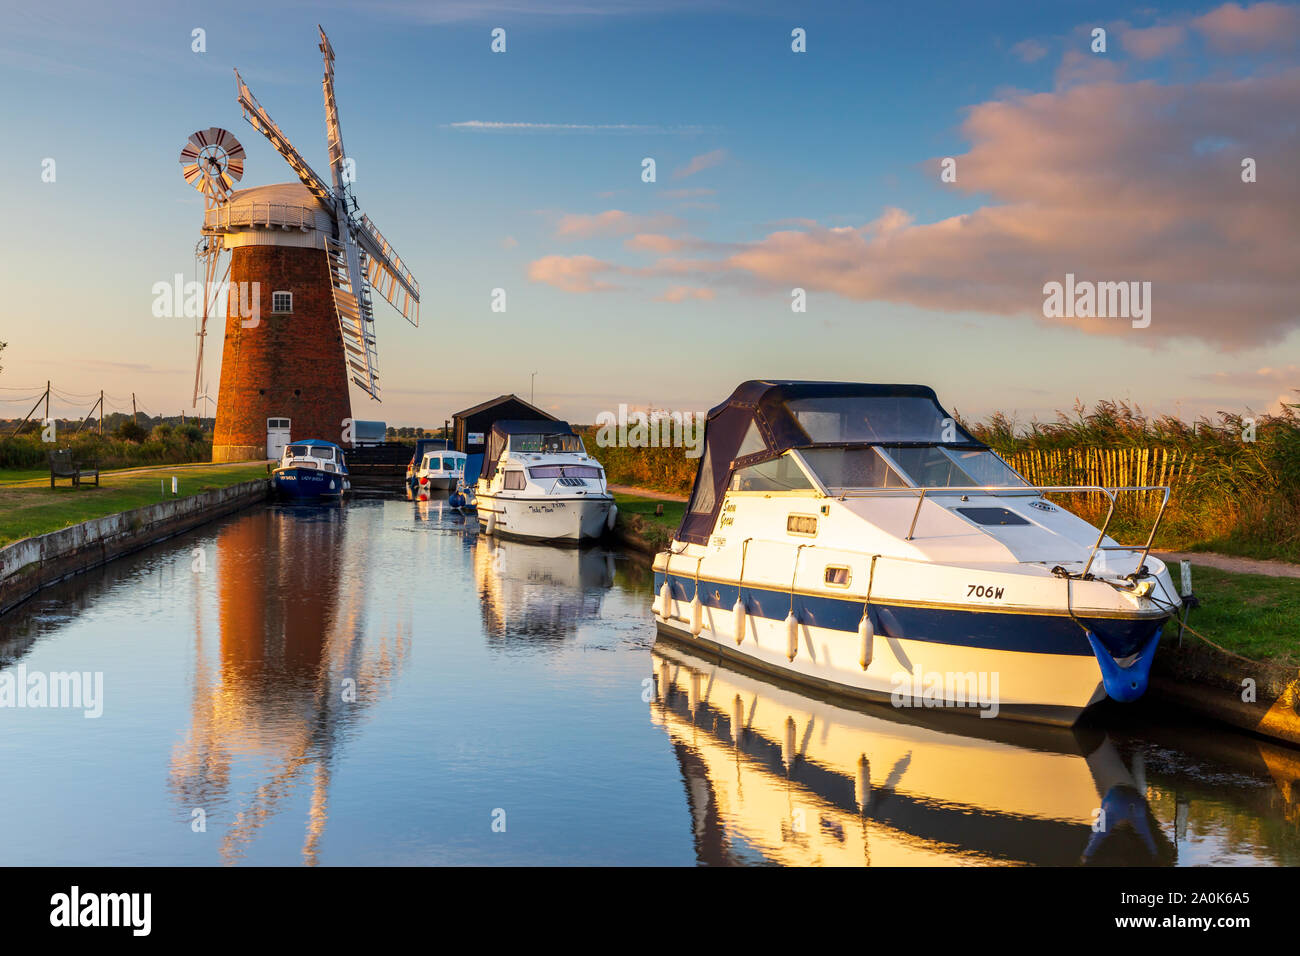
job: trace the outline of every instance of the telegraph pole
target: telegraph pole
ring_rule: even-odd
[[[48,422],[50,418],[50,401],[51,381],[47,379],[47,389],[45,395],[45,413],[44,418],[45,422]]]
[[[105,414],[104,403],[104,393],[101,389],[100,399],[100,403],[98,427],[99,435],[102,439],[103,433],[103,422]]]
[[[133,416],[133,423],[138,424],[138,415],[136,407],[136,397],[134,391],[132,394]]]

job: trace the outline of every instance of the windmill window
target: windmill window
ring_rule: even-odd
[[[286,314],[292,312],[292,293],[287,291],[274,291],[272,294],[272,310],[273,314]]]

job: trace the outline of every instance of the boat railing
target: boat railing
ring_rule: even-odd
[[[1108,499],[1108,512],[1081,574],[1088,573],[1099,551],[1138,551],[1137,546],[1103,545],[1107,532],[1114,515],[1118,493],[1127,492],[1140,493],[1158,491],[1163,492],[1160,506],[1137,565],[1138,570],[1142,567],[1149,553],[1172,491],[1169,486],[1125,486],[1109,487],[1086,485],[1067,485],[1039,486],[1026,484],[1005,486],[954,486],[843,490],[833,496],[841,500],[853,497],[874,497],[916,494],[917,502],[905,540],[912,541],[922,506],[927,497],[989,493],[1026,494],[1041,498],[1050,493],[1100,493]]]

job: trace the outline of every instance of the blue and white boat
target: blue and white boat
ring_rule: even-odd
[[[1162,628],[1182,605],[1165,564],[1149,554],[1159,514],[1144,545],[1122,546],[1106,535],[1111,515],[1099,529],[1045,496],[1083,491],[1114,508],[1117,493],[1142,493],[1163,512],[1168,488],[1034,487],[941,408],[932,389],[921,386],[752,380],[707,415],[704,452],[682,525],[654,562],[655,615],[660,631],[727,658],[827,691],[911,707],[951,707],[1069,726],[1089,706],[1106,698],[1129,701],[1143,694]]]
[[[279,497],[291,500],[316,500],[338,498],[350,488],[344,450],[334,443],[316,439],[294,441],[286,447],[279,465],[272,473],[273,488]]]

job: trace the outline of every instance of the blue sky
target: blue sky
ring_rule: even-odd
[[[319,173],[328,174],[315,23],[322,22],[335,48],[339,112],[359,200],[422,283],[421,327],[413,330],[385,305],[378,305],[382,406],[354,394],[356,416],[428,426],[487,396],[527,392],[535,370],[538,403],[579,422],[622,403],[705,410],[747,377],[923,382],[968,416],[1001,409],[1026,419],[1102,398],[1130,399],[1158,412],[1265,411],[1300,383],[1299,282],[1242,239],[1243,229],[1282,258],[1295,251],[1295,188],[1278,184],[1279,167],[1296,156],[1294,8],[1280,5],[982,4],[488,3],[134,4],[129,15],[89,3],[4,4],[0,49],[1,206],[12,232],[0,267],[5,296],[0,416],[19,414],[25,387],[51,379],[66,396],[132,393],[155,414],[188,409],[193,370],[192,322],[151,316],[152,284],[192,270],[202,202],[182,181],[176,156],[192,130],[224,126],[249,149],[243,187],[291,180],[289,167],[239,115],[232,66]],[[1040,279],[1072,271],[1102,280],[1153,279],[1154,323],[1143,331],[1042,319]],[[1215,179],[1239,154],[1267,156],[1253,194]],[[1070,130],[1090,122],[1103,142],[1081,172],[1061,172],[1080,152]],[[1170,122],[1169,177],[1144,163],[1154,151],[1141,132]],[[939,182],[936,161],[958,158],[959,187]],[[1107,53],[1089,51],[1091,27],[1108,29]],[[220,350],[210,337],[207,370],[215,394]],[[790,288],[807,288],[808,312],[792,314]],[[491,53],[491,28],[507,30],[507,52]],[[807,30],[807,53],[790,51],[792,28]],[[657,183],[641,182],[641,160],[656,159]],[[506,289],[507,312],[490,312],[492,289]],[[43,158],[57,160],[57,182],[41,182]],[[191,52],[193,28],[206,30],[206,53]],[[893,209],[903,226],[872,227]],[[661,251],[628,246],[640,234]]]

